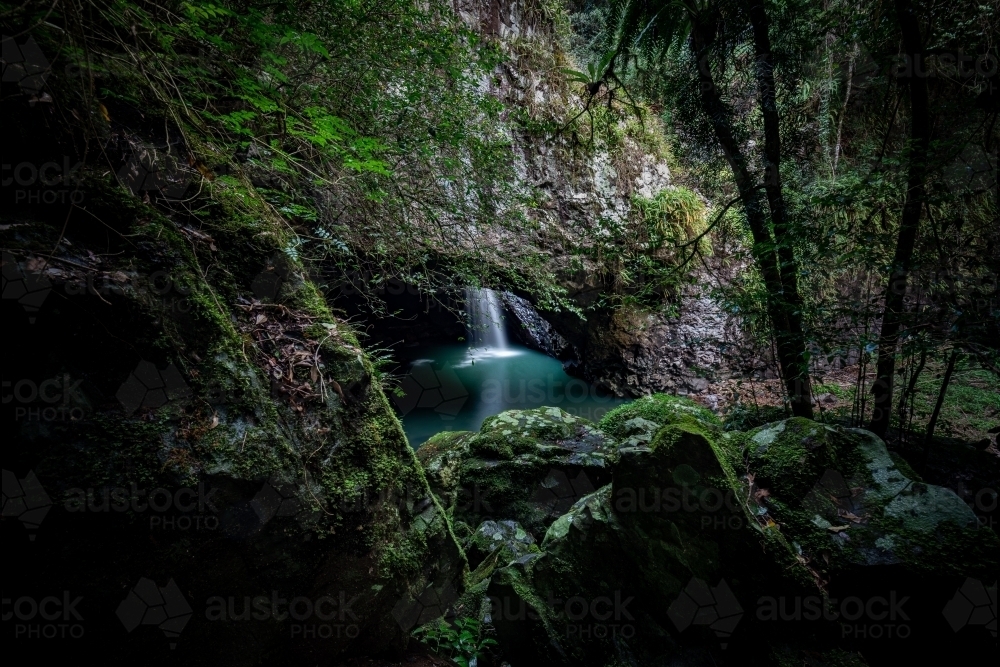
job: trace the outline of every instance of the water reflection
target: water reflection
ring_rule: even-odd
[[[411,446],[418,447],[434,434],[446,430],[478,430],[485,418],[508,409],[526,409],[554,405],[574,415],[597,421],[608,411],[627,400],[614,397],[604,389],[567,375],[559,361],[523,346],[508,344],[505,348],[452,345],[421,349],[418,358],[411,361],[400,386],[403,396],[393,397]]]

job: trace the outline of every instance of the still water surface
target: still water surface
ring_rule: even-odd
[[[404,429],[411,445],[416,448],[440,431],[478,430],[486,417],[511,409],[529,409],[544,406],[556,406],[571,414],[597,422],[611,409],[628,401],[613,396],[606,390],[567,375],[560,361],[528,348],[503,341],[501,347],[472,347],[465,345],[449,345],[421,348],[409,363],[400,386],[406,396],[392,399],[401,415]]]

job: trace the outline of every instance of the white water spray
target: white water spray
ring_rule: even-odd
[[[466,288],[466,306],[469,317],[468,329],[471,346],[490,352],[499,352],[506,351],[508,347],[506,332],[503,320],[503,307],[498,294],[494,290],[484,289]]]

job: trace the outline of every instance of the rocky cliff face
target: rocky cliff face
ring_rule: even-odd
[[[328,662],[336,655],[399,650],[414,626],[441,615],[465,587],[466,561],[440,503],[433,496],[353,328],[337,315],[293,252],[294,233],[259,191],[278,185],[254,165],[256,154],[224,154],[208,143],[184,146],[162,108],[136,109],[116,98],[83,109],[97,128],[85,138],[100,144],[106,163],[83,165],[55,189],[15,189],[2,215],[4,317],[12,341],[4,380],[12,387],[4,480],[4,538],[14,545],[15,595],[64,590],[83,596],[88,639],[110,659],[193,664],[310,664]],[[606,286],[599,262],[588,254],[598,220],[624,221],[630,214],[632,193],[651,196],[670,183],[670,170],[640,127],[616,125],[615,143],[591,145],[574,134],[553,132],[583,102],[558,71],[569,63],[556,43],[551,19],[540,5],[457,2],[455,8],[484,34],[497,38],[509,57],[482,89],[508,102],[517,166],[536,226],[524,240],[547,252],[549,267],[581,310],[596,305]],[[624,393],[643,394],[690,370],[686,357],[674,367],[676,340],[694,340],[715,322],[707,315],[680,321],[651,314],[643,325],[606,311],[534,314],[528,301],[509,301],[548,352],[579,362],[582,372]],[[78,128],[44,104],[14,96],[3,100],[4,125],[11,131],[4,159],[16,165],[60,165],[77,152]],[[295,630],[273,618],[246,617],[252,602],[265,595],[278,605],[277,598],[336,605],[340,627],[308,614]],[[164,148],[190,150],[191,164],[163,163]],[[40,206],[54,192],[78,205]]]
[[[286,252],[287,227],[261,199],[240,163],[233,163],[230,178],[209,185],[213,197],[200,199],[197,221],[158,187],[130,191],[105,170],[81,166],[73,190],[75,207],[13,202],[2,210],[3,314],[8,337],[4,373],[5,438],[3,532],[15,581],[4,593],[17,599],[63,591],[80,598],[78,612],[85,621],[78,648],[113,660],[163,664],[315,664],[345,653],[399,651],[416,624],[436,615],[462,590],[465,560],[353,329],[332,313],[316,285]],[[57,117],[17,99],[4,99],[4,121],[12,136],[5,157],[15,164],[62,164],[64,130]],[[141,155],[120,150],[130,142],[122,108],[107,102],[108,131],[123,140],[104,145],[109,157],[142,182]],[[294,623],[282,623],[295,599]]]
[[[560,68],[586,69],[586,63],[573,62],[560,40],[553,13],[538,4],[494,0],[490,2],[455,2],[456,9],[470,26],[497,39],[508,60],[482,86],[508,105],[518,173],[536,204],[529,212],[540,228],[527,240],[546,252],[549,268],[584,315],[565,312],[541,312],[547,326],[521,302],[508,299],[508,310],[523,331],[525,343],[565,360],[572,371],[623,396],[637,396],[659,391],[696,394],[706,393],[710,379],[729,374],[728,348],[739,338],[726,314],[710,296],[711,274],[696,261],[691,267],[690,283],[681,289],[668,313],[606,308],[600,305],[614,279],[591,250],[603,226],[624,225],[635,216],[632,195],[650,198],[673,184],[659,120],[649,113],[641,124],[633,118],[611,121],[611,138],[585,137],[565,128],[588,104],[582,85],[570,85]]]

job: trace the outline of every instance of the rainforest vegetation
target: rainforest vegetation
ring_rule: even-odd
[[[1000,140],[1000,11],[974,0],[328,0],[2,0],[2,42],[4,371],[3,535],[10,558],[3,585],[3,629],[19,659],[139,660],[156,665],[723,665],[890,665],[936,652],[955,664],[995,654],[1000,402],[998,147]]]

